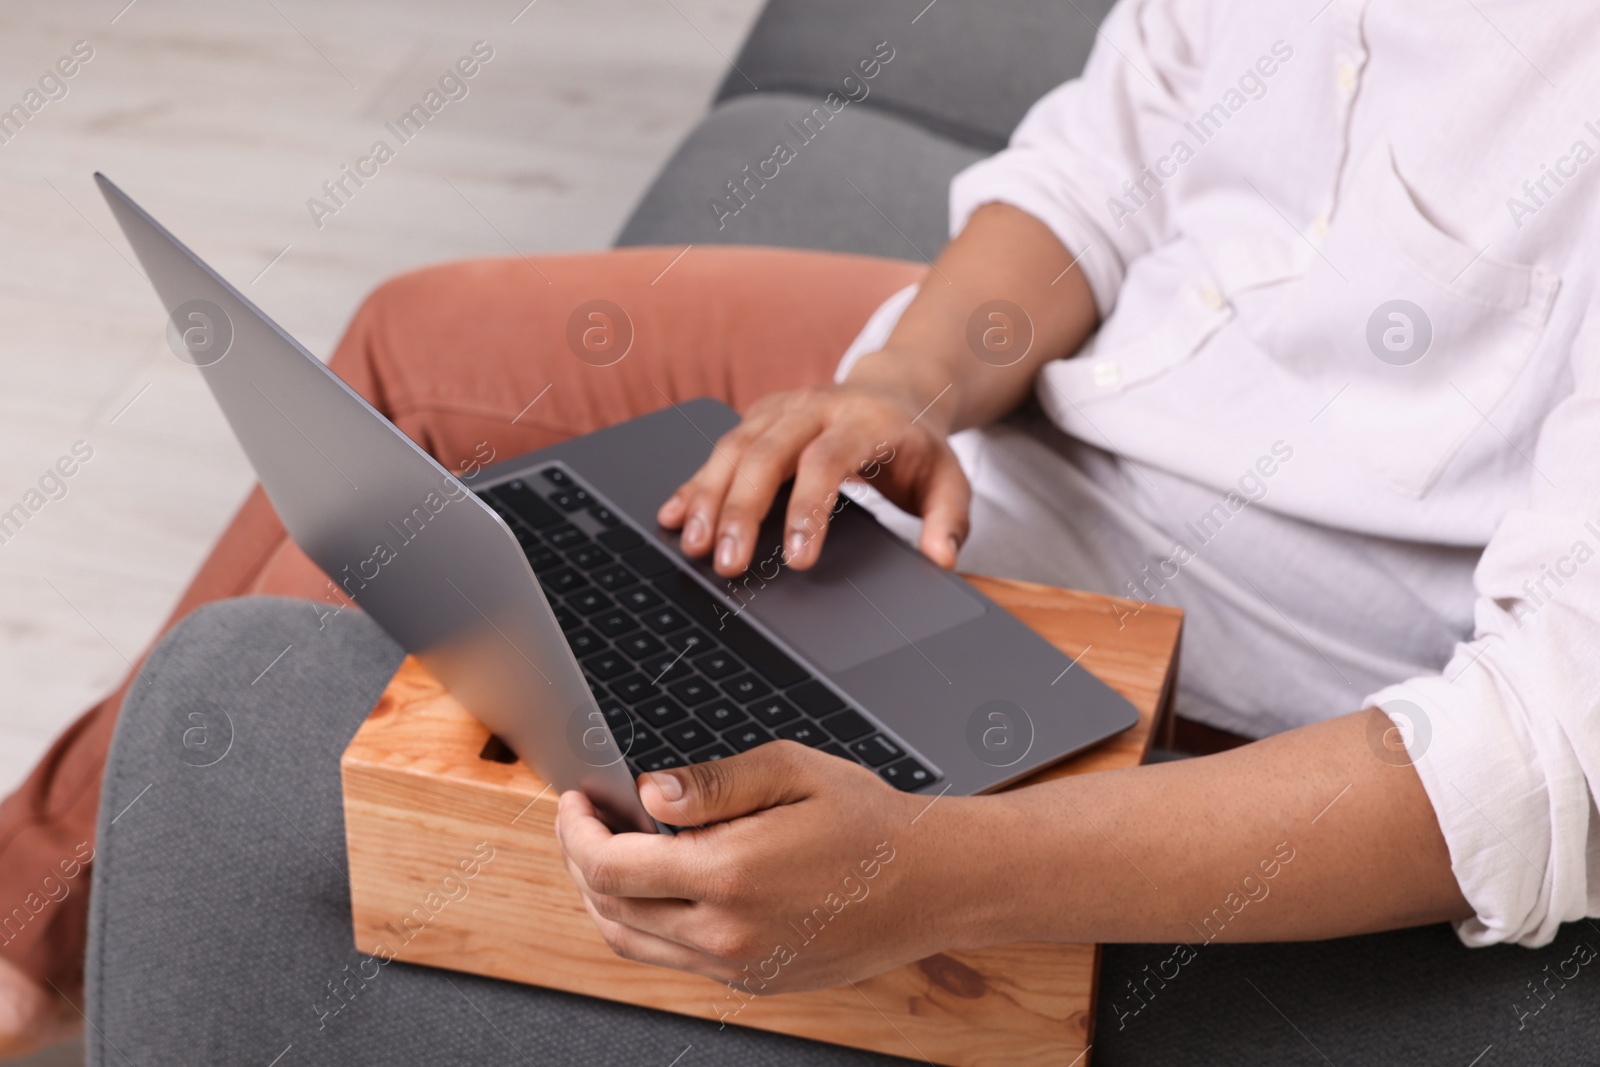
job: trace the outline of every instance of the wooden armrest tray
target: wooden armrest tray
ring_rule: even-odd
[[[745,999],[712,980],[631,962],[613,955],[592,924],[562,862],[553,830],[557,796],[527,765],[481,758],[490,735],[415,661],[407,658],[341,759],[355,942],[362,952],[958,1067],[1057,1067],[1086,1062],[1094,1015],[1098,945],[1026,943],[938,955],[841,988]],[[1139,764],[1166,712],[1175,675],[1181,616],[1177,610],[1013,581],[971,578],[974,585],[1129,699],[1141,713],[1138,725],[1099,746],[1034,776],[1028,782]]]

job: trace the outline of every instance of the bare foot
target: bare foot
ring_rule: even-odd
[[[36,984],[6,960],[0,957],[0,1060],[19,1058],[73,1037],[82,1031],[82,1019],[73,1005],[55,991]]]

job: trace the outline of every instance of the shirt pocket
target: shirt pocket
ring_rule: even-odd
[[[1441,230],[1421,209],[1387,151],[1381,151],[1358,170],[1347,213],[1336,221],[1304,277],[1291,284],[1292,290],[1264,341],[1269,356],[1329,400],[1315,420],[1328,442],[1388,486],[1415,498],[1425,495],[1471,434],[1480,428],[1517,379],[1543,331],[1560,280],[1539,266],[1500,261]]]

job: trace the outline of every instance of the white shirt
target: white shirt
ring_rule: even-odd
[[[1227,487],[1277,440],[1296,449],[1262,506],[1338,529],[1426,544],[1480,547],[1474,633],[1439,670],[1367,696],[1399,722],[1448,844],[1455,874],[1477,916],[1457,927],[1464,942],[1547,944],[1561,922],[1600,913],[1600,826],[1594,802],[1600,755],[1600,315],[1588,317],[1600,265],[1600,67],[1600,18],[1584,6],[1444,0],[1123,0],[1105,22],[1084,74],[1034,105],[1004,151],[965,170],[951,185],[952,233],[983,203],[1007,202],[1041,219],[1079,259],[1104,321],[1086,350],[1043,368],[1037,393],[1048,414],[1070,435],[1209,486]]]

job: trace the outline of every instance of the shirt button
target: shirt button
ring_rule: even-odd
[[[1337,69],[1337,85],[1344,93],[1353,93],[1357,87],[1358,79],[1357,69],[1353,63],[1346,61],[1340,63]]]
[[[1115,388],[1120,382],[1122,377],[1120,365],[1113,361],[1098,361],[1093,366],[1092,372],[1094,384],[1098,387],[1105,389]]]
[[[1319,240],[1327,236],[1330,223],[1327,213],[1322,213],[1317,216],[1312,225],[1311,230],[1312,235]]]
[[[1210,285],[1204,285],[1200,291],[1200,299],[1206,307],[1214,311],[1220,310],[1228,305],[1224,296],[1214,287]]]

